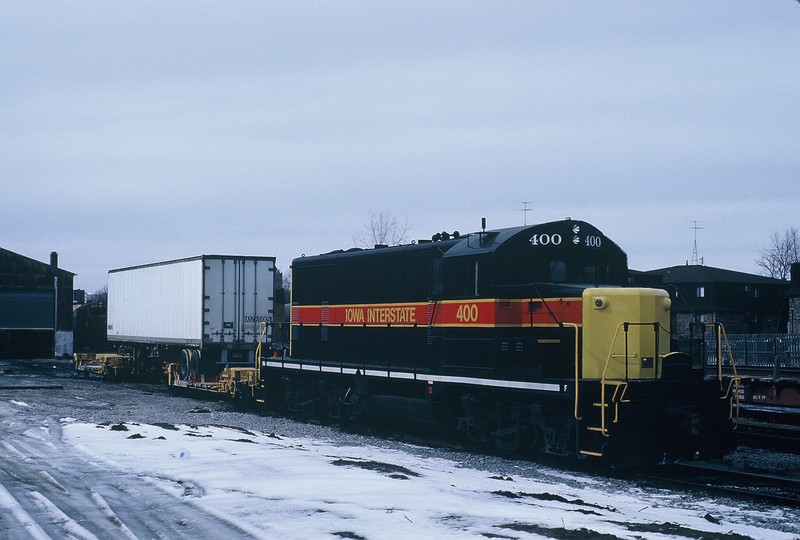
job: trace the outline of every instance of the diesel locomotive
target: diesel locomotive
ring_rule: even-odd
[[[295,259],[292,264],[291,317],[287,351],[260,355],[254,374],[256,392],[268,405],[306,414],[338,419],[425,424],[504,450],[577,458],[615,466],[649,464],[679,459],[719,457],[732,447],[733,394],[717,374],[709,374],[686,353],[670,350],[670,298],[664,290],[629,287],[626,252],[590,223],[568,220],[460,235],[445,233],[407,245],[343,250]]]

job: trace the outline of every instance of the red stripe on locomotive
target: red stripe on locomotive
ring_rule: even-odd
[[[553,326],[561,322],[581,324],[582,305],[580,297],[567,299],[533,300],[484,299],[475,301],[463,301],[449,300],[431,303],[371,304],[347,305],[312,305],[292,307],[292,324],[343,326],[447,326],[506,327]]]

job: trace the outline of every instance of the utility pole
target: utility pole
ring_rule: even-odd
[[[54,358],[58,356],[58,276],[54,276],[54,321],[53,325],[54,333],[53,344],[54,348],[54,352],[53,354]]]

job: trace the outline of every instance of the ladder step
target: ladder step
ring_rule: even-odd
[[[600,407],[607,407],[610,405],[607,403],[593,403],[593,406]]]
[[[596,457],[602,457],[602,453],[585,450],[581,450],[579,454],[586,455]]]
[[[588,426],[587,429],[588,431],[603,432],[608,430],[604,430],[602,427]]]

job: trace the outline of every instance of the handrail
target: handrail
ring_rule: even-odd
[[[615,405],[615,417],[612,423],[618,423],[619,419],[619,403],[625,402],[625,395],[627,391],[628,387],[628,382],[617,381],[616,387],[611,400]],[[616,397],[621,387],[622,391],[618,398]]]
[[[578,398],[579,394],[579,360],[581,356],[579,353],[579,341],[578,332],[579,328],[576,323],[562,323],[562,326],[566,327],[570,327],[574,329],[574,359],[575,381],[575,386],[574,390],[575,394],[574,401],[574,416],[577,421],[582,419],[578,414],[579,402]]]
[[[721,384],[722,380],[722,361],[721,338],[724,335],[725,343],[733,372],[733,376],[729,383],[725,393],[720,399],[730,399],[730,404],[729,419],[733,420],[733,416],[734,400],[736,404],[736,418],[734,423],[738,426],[739,413],[740,407],[739,392],[741,379],[738,375],[730,344],[724,326],[720,323],[715,323],[721,332],[717,332],[718,347],[717,351],[718,359],[718,376]],[[730,396],[732,387],[734,395]]]
[[[601,429],[604,435],[608,435],[605,426],[605,397],[606,375],[608,372],[608,367],[614,355],[614,347],[616,346],[620,328],[628,324],[623,322],[617,325],[617,329],[614,332],[614,338],[611,342],[611,348],[608,353],[602,375],[600,378],[600,404],[601,410],[600,415],[601,425]],[[584,418],[578,415],[579,404],[578,402],[580,395],[578,390],[579,386],[580,374],[578,367],[578,338],[577,325],[572,323],[562,323],[566,326],[575,326],[575,406],[573,411],[573,415],[577,421]],[[618,390],[620,385],[616,384]],[[613,395],[616,397],[616,390]],[[619,412],[617,410],[617,419]],[[625,393],[623,390],[623,397]]]
[[[655,325],[656,336],[661,325],[657,323],[641,323],[621,322],[617,326],[601,377],[601,383],[600,387],[601,393],[600,405],[601,415],[601,422],[600,431],[604,436],[608,436],[608,432],[606,426],[606,416],[605,412],[606,404],[606,394],[605,389],[607,385],[611,384],[616,387],[611,399],[615,406],[615,418],[613,422],[617,424],[619,417],[619,403],[624,400],[624,396],[627,390],[628,385],[628,381],[607,381],[607,374],[611,359],[619,355],[614,354],[617,339],[622,328],[627,335],[629,325],[644,326]],[[657,375],[658,369],[658,364],[661,357],[661,353],[658,349],[658,339],[656,339],[656,347],[654,359],[654,366]],[[627,349],[627,336],[626,339],[626,351],[625,355],[626,373],[627,379],[627,368],[629,357]],[[624,387],[618,401],[617,397],[620,387]]]
[[[601,377],[601,382],[605,381],[611,359],[620,355],[615,355],[614,351],[617,339],[620,333],[622,327],[627,335],[628,326],[654,326],[656,333],[656,349],[654,352],[654,367],[657,377],[658,371],[658,366],[663,356],[659,349],[658,331],[664,327],[657,322],[620,322],[617,326]],[[627,366],[630,355],[627,350],[627,337],[626,339],[626,352],[624,356],[626,365],[626,374],[627,372]]]
[[[611,423],[618,423],[619,419],[619,403],[625,402],[624,397],[628,387],[628,381],[611,381],[607,384],[615,386],[611,401],[615,406],[614,411],[614,419]],[[606,426],[606,416],[605,411],[606,407],[605,398],[605,382],[601,386],[601,396],[600,409],[601,417],[600,432],[604,437],[609,437],[608,429]],[[620,388],[622,388],[621,394],[620,392]]]
[[[703,335],[705,335],[705,328],[715,328],[717,374],[721,395],[720,400],[730,400],[730,404],[729,419],[738,425],[740,402],[740,389],[741,379],[738,373],[731,346],[725,329],[723,324],[718,322],[712,323],[693,323],[703,328]],[[722,368],[723,360],[723,352],[722,347],[723,337],[733,373],[733,377],[728,382],[727,388],[724,388]],[[705,353],[702,349],[703,362],[704,370],[706,366]],[[734,421],[734,404],[735,402],[736,416]]]
[[[672,334],[670,329],[664,325],[659,325],[660,330],[666,334],[667,338],[667,355],[671,351],[671,347],[670,342]],[[663,375],[663,359],[665,355],[659,353],[657,359],[655,359],[657,363],[655,367],[656,367],[655,378],[658,379],[659,377],[659,372],[658,367],[661,366],[661,375]]]
[[[720,323],[716,323],[721,331],[721,335],[724,336],[725,342],[734,376],[738,380],[738,375],[730,344],[724,326]],[[719,360],[718,361],[719,368],[718,368],[720,380],[722,375],[721,348],[719,348],[718,351]]]
[[[611,359],[615,356],[614,353],[616,342],[620,332],[620,329],[627,326],[628,323],[624,322],[618,324],[617,328],[616,328],[612,342],[601,377],[601,383],[604,384],[606,379],[607,372],[610,364]],[[626,364],[627,362],[627,356],[626,358]]]
[[[622,322],[617,325],[617,329],[614,332],[614,338],[611,342],[611,347],[606,358],[606,363],[603,367],[603,373],[600,377],[600,431],[604,436],[608,437],[608,429],[606,429],[606,375],[608,372],[608,367],[614,355],[614,349],[617,344],[617,336],[619,336],[619,331],[626,323]],[[579,420],[578,413],[578,391],[577,374],[578,370],[576,361],[575,374],[575,418]],[[616,388],[619,389],[619,384]],[[627,364],[627,357],[625,361]],[[613,394],[616,396],[616,392]]]
[[[261,380],[261,360],[262,346],[265,336],[267,332],[267,323],[261,321],[259,331],[259,339],[256,347],[255,354],[255,365],[256,383]]]

